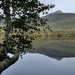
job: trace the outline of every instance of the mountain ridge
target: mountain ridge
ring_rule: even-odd
[[[53,14],[60,14],[64,13],[60,10],[57,10],[57,11],[50,13]]]
[[[57,11],[55,12],[54,12],[42,17],[42,18],[47,19],[48,19],[48,22],[47,22],[50,27],[55,30],[66,30],[64,31],[69,30],[73,30],[74,32],[75,28],[75,14],[73,13],[63,13],[61,10],[60,13],[57,14],[58,11]]]

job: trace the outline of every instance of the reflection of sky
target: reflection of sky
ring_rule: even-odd
[[[51,4],[52,3],[56,5],[55,8],[51,9],[49,12],[49,13],[57,10],[61,10],[63,12],[75,13],[75,0],[38,0],[45,4]]]
[[[13,65],[8,69],[1,74],[4,75],[75,75],[75,58],[66,58],[68,59],[65,58],[60,61],[59,61],[55,59],[50,58],[46,56],[38,54],[26,54],[23,59],[20,60]]]

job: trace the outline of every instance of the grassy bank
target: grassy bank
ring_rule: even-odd
[[[44,32],[36,32],[28,36],[31,37],[32,37],[36,39],[43,39],[56,40],[75,40],[75,32],[73,31],[57,31],[49,32],[51,31],[48,31]]]
[[[48,31],[35,31],[37,32],[30,33],[26,32],[28,33],[25,33],[25,36],[29,37],[27,38],[38,40],[36,39],[40,40],[44,39],[55,40],[75,40],[75,31],[52,31],[54,32]],[[0,43],[1,43],[4,37],[4,32],[1,28],[0,33]],[[12,35],[11,33],[10,35]]]

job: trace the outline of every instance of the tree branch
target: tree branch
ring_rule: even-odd
[[[6,58],[4,61],[0,62],[0,74],[6,69],[17,61],[19,57],[19,53],[15,53],[13,57],[10,58]]]

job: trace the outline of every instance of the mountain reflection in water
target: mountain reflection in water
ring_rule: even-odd
[[[57,41],[49,42],[47,43],[42,45],[42,44],[38,46],[38,44],[35,48],[35,49],[34,53],[38,53],[46,55],[50,57],[55,58],[59,60],[60,60],[64,57],[75,57],[75,41],[63,40],[59,40],[61,41]],[[46,39],[46,41],[47,41],[47,40]]]
[[[41,44],[42,45],[37,45],[35,48],[34,52],[32,53],[25,53],[27,54],[23,56],[23,59],[18,60],[16,63],[3,72],[2,75],[75,75],[75,42],[73,41],[56,41],[58,42],[53,42],[47,43],[43,45]]]

